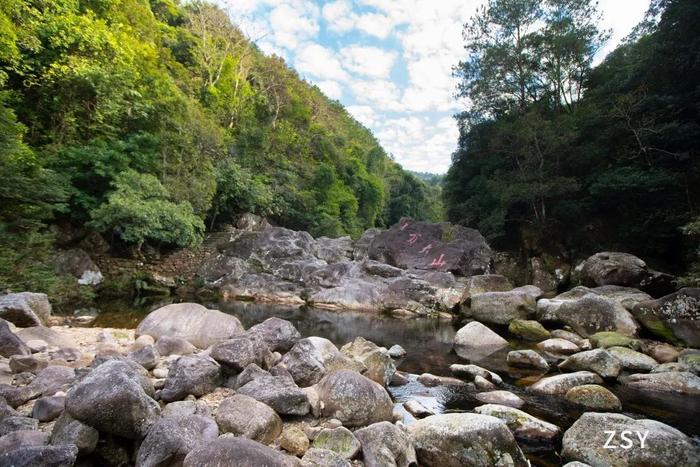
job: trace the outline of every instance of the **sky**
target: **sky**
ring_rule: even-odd
[[[355,118],[371,130],[388,153],[406,169],[422,172],[443,173],[448,169],[452,154],[457,145],[458,131],[453,115],[467,105],[454,99],[456,80],[452,76],[452,69],[465,55],[461,33],[463,25],[484,0],[216,0],[249,37],[265,52],[279,55],[305,79],[317,85],[328,97],[340,101]],[[598,62],[621,41],[642,18],[650,0],[598,0],[603,16],[603,27],[612,30],[611,39],[596,57]]]

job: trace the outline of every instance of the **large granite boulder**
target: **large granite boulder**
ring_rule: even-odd
[[[615,252],[600,252],[589,257],[580,267],[580,278],[583,285],[590,286],[616,285],[632,287],[639,287],[644,280],[648,278],[649,270],[645,262],[636,256],[627,253]]]
[[[526,467],[528,463],[506,424],[497,418],[485,415],[469,413],[455,413],[451,414],[436,415],[421,419],[408,427],[415,449],[419,465],[449,467],[506,465],[517,467]]]
[[[542,378],[534,384],[528,387],[528,390],[539,393],[549,395],[565,395],[571,388],[582,385],[589,384],[602,384],[602,379],[597,374],[587,371],[578,371],[578,372],[563,374]]]
[[[256,378],[250,381],[238,389],[238,393],[249,396],[267,405],[273,409],[279,414],[284,415],[307,415],[311,409],[307,394],[295,384],[291,377],[287,376],[271,376],[264,375]]]
[[[360,443],[350,430],[342,426],[334,428],[324,428],[317,434],[313,441],[313,448],[329,450],[337,453],[347,459],[351,459],[355,458],[362,448]]]
[[[358,337],[352,342],[347,344],[341,348],[341,352],[350,357],[362,363],[365,367],[364,376],[384,386],[388,385],[396,371],[396,367],[392,359],[388,354],[386,350],[367,340],[362,337]]]
[[[255,364],[262,368],[269,368],[272,358],[272,354],[264,340],[244,335],[235,336],[213,346],[210,353],[211,357],[219,363],[226,371],[237,373],[243,371],[249,364]]]
[[[215,419],[223,433],[231,433],[236,436],[251,439],[266,444],[273,442],[282,432],[282,421],[275,411],[265,404],[243,394],[237,394],[223,400],[216,411]]]
[[[183,356],[179,358],[171,365],[163,388],[160,393],[160,399],[166,402],[181,400],[190,395],[200,397],[213,391],[222,383],[222,374],[220,365],[213,359],[207,356],[193,355],[195,356]]]
[[[388,422],[379,422],[360,429],[355,431],[354,435],[361,442],[363,460],[366,467],[382,467],[386,466],[405,467],[416,465],[416,454],[407,431],[402,427],[393,424]]]
[[[696,396],[700,395],[700,377],[690,372],[685,371],[683,372],[670,371],[670,372],[643,374],[633,374],[623,380],[623,384],[631,388],[644,391],[659,392],[665,392]]]
[[[536,307],[536,301],[542,294],[541,290],[532,286],[526,286],[502,292],[487,292],[476,294],[472,294],[468,300],[469,306],[465,306],[466,302],[462,304],[462,312],[465,316],[473,318],[481,322],[508,325],[512,320],[519,319],[523,320],[527,319],[530,314],[534,314]]]
[[[271,317],[262,322],[251,327],[246,333],[251,339],[263,341],[268,347],[271,352],[279,351],[283,353],[288,351],[301,339],[301,335],[291,322],[277,317]]]
[[[543,442],[552,442],[560,433],[560,428],[553,424],[539,419],[516,408],[503,405],[491,404],[487,404],[475,408],[474,412],[479,414],[492,416],[504,421],[517,440],[534,443]]]
[[[595,372],[603,378],[616,378],[622,369],[622,363],[605,349],[595,349],[577,353],[569,357],[558,365],[561,370],[578,371],[584,370]]]
[[[622,407],[621,403],[617,396],[605,387],[598,385],[583,385],[574,387],[567,391],[565,398],[569,401],[590,411],[600,411],[609,412],[620,411]]]
[[[208,310],[204,306],[193,303],[180,303],[165,306],[150,313],[138,326],[136,330],[136,337],[144,334],[152,336],[156,340],[163,336],[176,337],[182,338],[199,348],[206,348],[217,343],[228,339],[245,331],[236,317],[214,310]]]
[[[47,295],[42,293],[22,292],[20,293],[12,293],[4,295],[0,295],[0,318],[10,322],[19,327],[26,327],[46,325],[51,314],[51,307]]]
[[[674,293],[655,300],[645,301],[637,304],[632,310],[634,315],[645,328],[668,341],[691,347],[700,347],[700,288],[684,288]]]
[[[413,220],[408,218],[402,218],[399,223],[373,237],[369,249],[369,257],[404,269],[417,269],[450,271],[463,276],[469,276],[493,272],[493,253],[483,236],[476,230],[447,223],[438,224]]]
[[[472,321],[459,329],[454,338],[454,348],[457,353],[461,357],[471,360],[476,356],[484,357],[508,346],[508,342],[503,338],[486,326],[477,321]]]
[[[214,467],[229,466],[252,467],[256,466],[275,467],[300,467],[300,461],[294,457],[289,456],[255,441],[244,438],[232,437],[219,437],[219,438],[200,444],[185,457],[182,467]]]
[[[133,362],[117,360],[110,360],[95,368],[68,392],[65,405],[68,413],[71,417],[103,432],[131,439],[143,438],[152,424],[159,418],[160,410],[158,403],[153,399],[154,389],[146,371],[141,367]]]
[[[679,431],[658,421],[645,419],[636,420],[624,415],[609,413],[585,413],[564,433],[563,442],[562,457],[567,460],[583,462],[595,466],[635,467],[640,466],[696,466],[700,457],[700,451],[690,438]],[[627,435],[627,439],[620,437],[625,431]],[[643,447],[639,435],[644,438]]]
[[[135,465],[139,467],[146,467],[168,465],[181,465],[187,454],[199,445],[217,439],[219,431],[215,422],[209,418],[198,415],[189,415],[187,416],[160,418],[150,429],[147,435],[139,447]]]
[[[348,370],[341,370],[329,374],[323,377],[316,387],[321,405],[322,416],[339,419],[344,426],[364,426],[379,422],[392,420],[393,404],[389,395],[382,386],[356,372]]]

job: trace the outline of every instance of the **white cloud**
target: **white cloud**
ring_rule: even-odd
[[[319,25],[317,19],[318,13],[313,5],[303,2],[298,5],[294,5],[283,3],[273,8],[269,16],[270,27],[273,33],[274,43],[278,46],[293,50],[303,42],[315,36],[319,31]]]
[[[342,48],[340,52],[345,68],[352,72],[375,78],[388,78],[397,56],[396,53],[390,52],[376,47],[352,45],[352,46]]]
[[[338,32],[346,32],[352,30],[355,26],[357,16],[352,12],[352,8],[348,1],[344,0],[339,0],[334,2],[328,3],[322,8],[322,14],[327,23],[327,27],[332,30]]]
[[[372,107],[365,105],[352,105],[346,107],[347,110],[354,118],[367,127],[374,127],[377,123],[376,114]]]
[[[356,100],[360,103],[366,104],[378,109],[385,111],[400,111],[403,107],[400,102],[400,93],[399,89],[393,82],[386,80],[378,80],[362,81],[354,81],[350,83],[350,87],[354,94]]]
[[[332,99],[338,100],[342,99],[343,94],[342,89],[339,83],[335,81],[329,80],[323,80],[315,83],[321,90],[325,94]]]
[[[390,18],[384,15],[375,13],[367,13],[359,16],[356,21],[356,28],[361,31],[369,35],[374,36],[380,39],[385,39],[393,29],[394,25]]]
[[[301,72],[323,80],[343,80],[347,79],[347,74],[342,67],[336,55],[332,50],[317,44],[307,44],[297,50],[295,62],[297,70]]]

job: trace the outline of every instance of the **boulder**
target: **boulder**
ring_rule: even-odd
[[[469,302],[469,307],[467,312],[463,304],[462,311],[465,315],[481,322],[505,325],[508,325],[512,320],[517,319],[525,320],[530,314],[534,314],[536,307],[536,300],[542,295],[542,291],[532,286],[527,286],[504,292],[487,292],[471,295]]]
[[[580,351],[581,349],[575,344],[565,339],[557,338],[551,338],[540,342],[537,344],[537,348],[548,353],[558,355],[570,355]]]
[[[66,400],[66,409],[70,416],[101,431],[131,439],[143,438],[152,424],[159,418],[160,407],[152,398],[154,391],[148,375],[142,367],[128,361],[110,360],[94,369],[69,391]]]
[[[504,276],[497,274],[487,274],[483,275],[474,275],[466,278],[464,291],[462,297],[462,302],[473,295],[489,292],[505,292],[513,289],[512,283]]]
[[[16,408],[23,405],[29,401],[38,397],[42,394],[41,390],[35,386],[29,385],[20,387],[4,384],[0,384],[0,397],[11,407]]]
[[[408,427],[419,465],[450,467],[504,465],[519,467],[526,467],[528,463],[506,424],[497,418],[485,415],[469,413],[454,413],[432,416],[418,421]]]
[[[14,373],[18,373],[27,372],[35,374],[42,370],[48,366],[48,360],[46,356],[33,354],[35,355],[14,355],[10,357],[9,362],[10,369]]]
[[[469,276],[493,272],[493,253],[483,236],[476,230],[447,223],[436,224],[404,218],[389,229],[374,236],[368,250],[368,257],[404,269],[418,269],[451,271],[463,276]]]
[[[235,379],[233,386],[230,385],[231,378],[225,385],[234,389],[236,389],[261,376],[270,376],[270,372],[262,369],[258,366],[254,364],[250,364],[239,374],[235,377],[231,377]]]
[[[670,342],[691,347],[700,347],[700,288],[684,288],[678,291],[655,300],[651,300],[639,303],[632,310],[634,315],[646,329]]]
[[[563,437],[562,457],[567,460],[584,462],[593,465],[607,465],[624,467],[645,466],[695,466],[700,456],[700,452],[691,439],[676,429],[657,421],[644,419],[636,420],[621,414],[603,413],[584,413],[565,433]],[[620,434],[625,431],[629,432],[630,447],[624,448],[627,444]],[[645,436],[643,449],[637,433]],[[615,433],[614,438],[610,438],[611,431]]]
[[[75,446],[68,445],[64,446],[29,446],[0,455],[0,465],[18,467],[41,467],[45,466],[58,467],[72,467],[76,461],[78,450]]]
[[[517,440],[531,443],[552,442],[560,433],[559,427],[555,425],[539,419],[528,414],[516,408],[502,405],[488,404],[474,408],[474,412],[479,414],[491,416],[504,421]]]
[[[590,344],[595,348],[626,347],[635,350],[642,350],[644,347],[642,341],[614,332],[599,332],[589,337]]]
[[[0,356],[5,357],[10,357],[14,355],[31,355],[31,351],[27,345],[16,335],[10,330],[8,323],[4,320],[0,319]]]
[[[301,461],[301,465],[304,467],[351,467],[351,463],[340,455],[332,451],[314,448],[312,447],[306,452]]]
[[[51,396],[49,397],[43,397],[36,400],[32,409],[32,417],[41,422],[48,422],[57,418],[64,411],[65,403],[65,396]]]
[[[308,398],[305,392],[298,387],[290,377],[278,377],[272,376],[262,376],[252,380],[238,389],[238,393],[249,396],[267,405],[273,409],[279,414],[284,415],[304,415],[308,414],[310,410],[310,406]]]
[[[638,329],[638,325],[629,311],[619,303],[612,299],[593,293],[588,293],[578,298],[562,298],[561,294],[553,299],[542,299],[537,302],[537,321],[549,321],[558,322],[569,326],[580,335],[586,337],[601,331],[615,331],[628,336],[634,336]]]
[[[300,457],[304,455],[309,448],[310,443],[308,437],[301,428],[295,426],[291,426],[284,429],[280,437],[279,444],[280,442],[280,447],[289,453]]]
[[[429,373],[423,373],[416,378],[417,381],[427,387],[452,386],[465,386],[465,383],[461,380],[456,378],[443,376],[439,376]]]
[[[272,359],[272,355],[266,344],[261,340],[255,340],[245,335],[240,335],[219,343],[213,346],[210,353],[211,357],[219,363],[228,372],[238,373],[242,371],[250,364],[255,364],[263,368],[269,368]]]
[[[196,355],[192,356],[183,356],[178,358],[170,367],[165,383],[164,387],[160,393],[160,399],[166,402],[170,402],[183,399],[189,395],[199,397],[214,391],[216,387],[221,385],[222,380],[221,367],[215,360],[207,356]]]
[[[700,350],[696,349],[685,349],[679,353],[678,358],[678,363],[682,364],[687,366],[689,370],[697,375],[700,375]]]
[[[407,353],[405,349],[401,346],[397,344],[394,345],[388,349],[388,354],[391,358],[395,359],[399,359],[405,357]]]
[[[0,437],[12,432],[19,431],[29,431],[38,429],[38,420],[32,418],[21,416],[5,416],[0,422]]]
[[[186,401],[178,401],[170,403],[164,406],[161,412],[161,417],[173,417],[191,415],[202,415],[208,417],[212,416],[209,407],[206,402],[202,401],[184,400]]]
[[[513,319],[509,324],[508,330],[513,335],[521,339],[538,342],[550,338],[550,332],[543,327],[539,322],[532,320]]]
[[[94,428],[72,418],[69,414],[64,411],[55,423],[50,436],[50,444],[59,446],[64,445],[73,445],[77,447],[80,455],[83,456],[92,453],[96,448],[99,438],[99,432]]]
[[[1,437],[0,438],[0,455],[14,451],[18,449],[22,449],[33,446],[44,446],[48,444],[48,434],[43,432],[37,431],[22,430],[9,433]]]
[[[271,352],[278,351],[284,353],[288,351],[301,339],[301,335],[291,322],[275,317],[271,317],[264,321],[251,327],[246,333],[252,340],[262,340],[268,347]]]
[[[636,256],[627,253],[615,252],[600,252],[589,257],[582,265],[580,269],[580,278],[583,285],[590,286],[618,285],[638,288],[649,276],[649,270],[645,262]]]
[[[101,284],[104,278],[98,267],[84,250],[77,248],[62,250],[55,251],[52,261],[55,269],[58,274],[65,275],[71,275],[78,279],[78,284],[95,286]]]
[[[374,381],[385,386],[390,383],[394,373],[396,372],[396,367],[392,359],[386,350],[379,347],[375,344],[361,337],[357,337],[353,342],[347,344],[340,349],[342,353],[362,363],[365,368],[364,375]]]
[[[582,385],[571,388],[564,397],[569,401],[582,407],[589,411],[602,411],[604,412],[619,411],[623,408],[620,401],[611,391],[604,387],[599,385]]]
[[[577,334],[572,332],[560,329],[557,329],[550,332],[550,336],[553,338],[560,338],[568,340],[572,342],[582,348],[584,347],[586,340]]]
[[[307,387],[317,383],[327,372],[337,369],[349,368],[361,372],[366,370],[363,364],[348,357],[340,352],[334,344],[326,339],[318,337],[310,337],[299,340],[294,346],[281,360],[281,366],[287,369],[297,384],[302,387]]]
[[[416,454],[407,431],[401,427],[387,422],[379,422],[355,431],[355,437],[361,442],[363,462],[366,467],[382,467],[386,466],[407,467],[416,465]]]
[[[217,439],[219,432],[216,423],[211,419],[198,415],[188,415],[188,416],[160,418],[150,429],[147,435],[139,447],[135,465],[139,467],[154,467],[166,465],[181,465],[188,453],[201,444],[206,444]]]
[[[452,374],[460,378],[470,380],[475,380],[476,377],[480,377],[495,384],[500,385],[503,383],[502,379],[497,374],[479,366],[471,364],[466,365],[458,364],[453,364],[449,366]]]
[[[652,370],[659,364],[654,359],[640,352],[624,347],[613,346],[606,350],[615,358],[620,361],[622,368],[631,372],[638,372],[642,371],[647,372]]]
[[[364,426],[379,422],[392,420],[393,404],[389,395],[381,385],[353,371],[341,370],[326,375],[316,386],[322,407],[321,411],[323,416],[339,419],[345,426]]]
[[[128,357],[143,367],[147,370],[151,370],[156,367],[159,361],[160,356],[158,352],[153,345],[147,345],[136,350],[130,353]]]
[[[494,352],[497,350],[508,346],[508,342],[489,328],[477,321],[472,321],[460,329],[456,334],[454,338],[454,344],[456,348],[492,350]]]
[[[545,371],[549,369],[549,365],[545,359],[540,354],[533,350],[527,349],[525,350],[511,351],[507,353],[506,361],[509,365],[517,367],[532,368]]]
[[[216,310],[208,310],[204,306],[193,303],[179,303],[165,306],[150,313],[138,326],[136,330],[136,337],[145,334],[152,336],[156,340],[163,336],[178,337],[185,339],[195,346],[203,349],[242,333],[244,330],[239,320],[235,317]]]
[[[597,374],[587,371],[579,371],[573,373],[563,374],[542,378],[534,384],[528,387],[528,390],[542,394],[553,395],[565,395],[572,387],[588,384],[602,384],[602,379]]]
[[[60,391],[67,391],[70,386],[74,383],[77,374],[73,368],[62,366],[49,366],[39,372],[30,385],[34,389],[44,396],[51,396]]]
[[[616,378],[622,369],[622,364],[618,359],[605,349],[594,349],[587,351],[577,353],[569,357],[558,365],[560,369],[571,371],[581,371],[583,370],[595,372],[603,378]]]
[[[425,407],[420,401],[416,400],[409,400],[402,404],[405,410],[416,418],[424,418],[428,416],[435,415],[433,411]]]
[[[661,363],[668,363],[677,361],[680,354],[679,349],[670,344],[653,341],[647,341],[646,343],[648,355],[658,362]]]
[[[12,293],[4,295],[0,295],[0,318],[14,324],[19,327],[43,326],[48,324],[48,320],[51,315],[51,307],[47,295],[42,293],[23,292],[19,293]]]
[[[237,394],[223,400],[216,411],[215,418],[220,430],[224,433],[231,433],[236,436],[255,440],[264,444],[270,444],[282,433],[282,421],[275,411],[265,404],[243,394]]]
[[[632,374],[622,382],[626,385],[631,388],[644,391],[661,392],[668,392],[686,395],[700,395],[700,377],[690,372],[665,372],[663,373],[639,374]]]
[[[526,403],[523,399],[516,395],[508,391],[500,390],[495,391],[481,392],[474,396],[476,400],[486,404],[495,404],[517,408],[521,407]]]
[[[27,343],[31,340],[40,340],[46,342],[48,346],[61,348],[68,347],[68,348],[77,346],[74,341],[59,333],[50,327],[42,326],[34,326],[30,327],[27,327],[17,330],[16,333],[23,341]]]
[[[221,437],[198,445],[184,458],[183,467],[217,467],[231,465],[239,466],[292,467],[300,467],[300,461],[294,457],[288,456],[262,444],[245,438],[227,437]]]
[[[341,426],[336,428],[325,428],[321,430],[313,440],[313,447],[315,448],[333,451],[339,454],[344,458],[349,460],[355,458],[359,453],[361,448],[361,444],[353,434],[346,428]]]
[[[166,336],[161,336],[155,344],[155,349],[160,356],[181,355],[189,355],[194,353],[197,349],[190,342],[182,338]]]

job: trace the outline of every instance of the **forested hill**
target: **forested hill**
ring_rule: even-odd
[[[180,5],[172,0],[4,0],[0,2],[0,246],[0,289],[8,287],[20,276],[28,288],[41,276],[41,254],[50,255],[52,238],[46,226],[55,225],[95,229],[112,241],[127,247],[170,247],[196,244],[207,228],[232,221],[243,211],[264,215],[279,225],[310,231],[314,235],[358,234],[368,227],[391,225],[404,215],[420,218],[438,217],[440,209],[433,206],[427,185],[405,171],[388,157],[371,132],[354,120],[343,107],[303,80],[278,57],[265,56],[232,24],[225,13],[213,5],[196,1]]]
[[[459,93],[473,104],[459,116],[461,132],[459,146],[445,180],[446,209],[449,219],[479,228],[498,248],[519,251],[525,257],[544,253],[568,256],[571,261],[601,250],[620,250],[640,255],[668,269],[681,272],[699,258],[700,203],[700,3],[696,0],[652,0],[648,15],[629,38],[596,67],[591,64],[606,37],[593,1],[551,2],[540,0],[495,0],[468,22],[465,28],[465,58],[455,70],[460,80]]]

